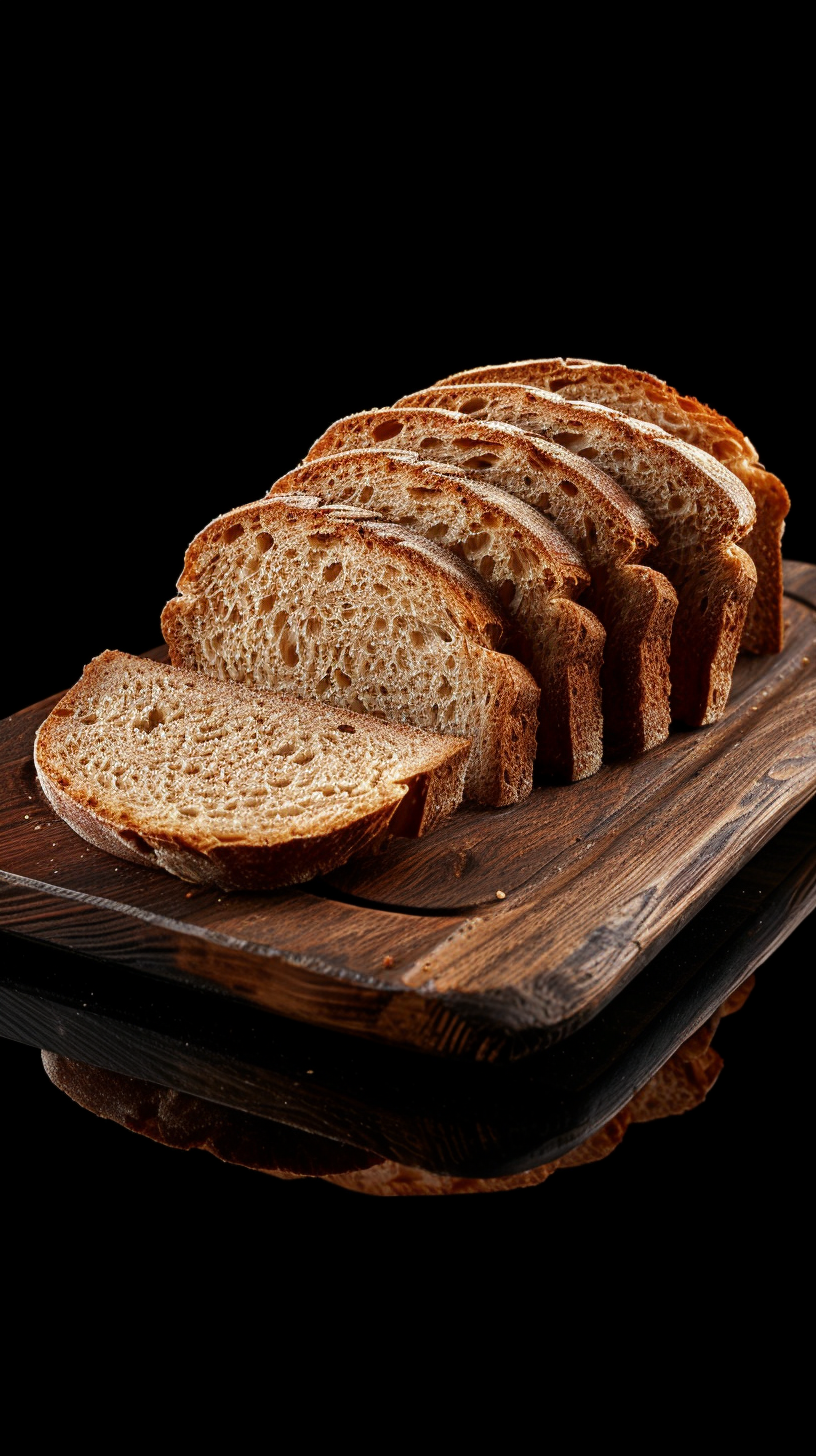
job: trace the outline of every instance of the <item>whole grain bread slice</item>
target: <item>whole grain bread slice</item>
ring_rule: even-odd
[[[741,480],[752,496],[756,511],[756,524],[741,540],[741,548],[753,559],[757,574],[757,587],[749,605],[740,647],[751,653],[780,652],[783,642],[783,593],[781,540],[791,499],[780,479],[762,467],[754,445],[728,418],[689,396],[684,396],[656,376],[617,365],[567,357],[527,361],[466,371],[443,380],[442,384],[490,381],[527,384],[553,392],[567,399],[581,399],[599,403],[658,426],[719,460]]]
[[[735,544],[755,523],[755,509],[750,494],[740,480],[716,460],[659,428],[593,403],[563,399],[559,395],[519,384],[484,382],[437,386],[407,397],[399,404],[464,410],[468,414],[510,423],[592,460],[642,505],[659,539],[650,553],[649,561],[667,575],[678,593],[678,606],[672,633],[670,673],[672,717],[690,727],[715,722],[725,709],[748,606],[756,584],[756,571],[751,558]]]
[[[373,849],[389,834],[422,836],[453,811],[461,800],[469,750],[468,740],[427,733],[277,693],[206,680],[203,674],[110,650],[95,658],[41,726],[35,744],[35,765],[41,787],[56,813],[89,843],[134,862],[158,866],[186,880],[233,889],[269,889],[310,879]]]
[[[306,462],[329,454],[384,446],[415,451],[425,458],[454,464],[539,509],[581,553],[591,574],[591,584],[583,600],[606,628],[602,685],[605,753],[610,756],[637,754],[663,741],[669,732],[669,647],[677,594],[660,572],[637,563],[657,542],[642,509],[594,465],[556,444],[536,440],[519,428],[469,417],[447,409],[398,407],[348,416],[332,425],[311,448]]]
[[[474,740],[465,783],[466,796],[484,804],[503,805],[525,798],[532,785],[539,689],[527,668],[498,649],[509,635],[510,622],[478,576],[449,552],[409,530],[352,507],[325,506],[313,495],[281,495],[241,507],[211,523],[189,546],[179,584],[181,595],[167,604],[161,622],[173,662],[218,677],[291,692],[328,704]]]
[[[325,502],[367,507],[385,519],[410,527],[465,559],[495,591],[519,632],[513,643],[515,654],[529,668],[543,692],[539,708],[538,761],[543,772],[572,782],[595,773],[603,760],[600,678],[605,632],[597,617],[574,599],[589,585],[590,575],[576,549],[535,510],[511,495],[452,466],[423,459],[415,453],[382,449],[352,451],[316,459],[284,476],[271,488],[270,495],[306,492]]]

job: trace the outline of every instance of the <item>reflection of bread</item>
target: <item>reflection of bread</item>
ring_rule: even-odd
[[[142,864],[157,865],[187,880],[240,889],[267,889],[308,879],[374,847],[388,832],[420,836],[456,807],[461,798],[468,752],[466,741],[379,722],[284,695],[213,682],[202,675],[122,653],[105,652],[86,667],[82,679],[59,702],[36,735],[35,761],[40,784],[56,812],[81,836],[103,850]]]
[[[306,463],[325,455],[368,448],[411,450],[430,460],[456,464],[470,475],[497,486],[539,510],[579,550],[591,574],[591,588],[582,600],[601,620],[607,632],[603,676],[604,745],[608,753],[639,753],[665,740],[669,729],[668,649],[677,597],[666,577],[638,562],[657,542],[642,509],[595,465],[555,443],[540,440],[512,426],[439,408],[398,407],[357,414],[335,422],[311,448]]]
[[[729,419],[693,398],[683,395],[650,374],[594,361],[558,358],[528,361],[465,372],[443,382],[463,382],[489,379],[522,383],[558,393],[564,398],[594,401],[660,427],[720,460],[743,482],[753,497],[757,515],[756,524],[740,545],[753,558],[757,572],[757,588],[749,606],[741,647],[752,653],[779,652],[783,638],[782,601],[783,596],[781,538],[790,502],[781,480],[761,467],[755,447]]]
[[[512,648],[543,689],[539,712],[538,760],[543,770],[571,782],[590,775],[600,767],[602,752],[600,676],[605,632],[596,616],[575,600],[589,584],[589,572],[575,548],[536,511],[517,498],[450,465],[423,459],[416,454],[389,452],[386,448],[345,452],[308,462],[276,483],[269,495],[301,491],[320,497],[322,502],[367,507],[384,519],[407,526],[461,556],[497,592],[518,633]]]
[[[590,459],[642,507],[659,541],[649,555],[649,563],[666,575],[679,595],[671,641],[671,706],[673,719],[693,727],[718,721],[725,708],[746,614],[756,583],[756,569],[750,557],[736,544],[754,525],[757,514],[750,493],[738,478],[719,461],[657,427],[591,402],[562,399],[560,395],[514,383],[481,382],[439,386],[405,397],[400,404],[456,410],[512,424]]]
[[[618,1114],[582,1144],[556,1161],[517,1175],[481,1180],[431,1174],[351,1149],[323,1138],[118,1074],[96,1069],[49,1052],[41,1053],[45,1070],[53,1083],[86,1109],[169,1146],[212,1152],[216,1157],[283,1178],[319,1177],[350,1190],[383,1196],[430,1195],[504,1191],[537,1185],[558,1170],[604,1159],[618,1146],[630,1124],[676,1115],[699,1105],[718,1077],[723,1061],[710,1045],[720,1017],[740,1009],[755,982],[751,975]]]
[[[174,664],[257,687],[284,690],[310,700],[473,740],[465,783],[466,796],[485,804],[507,805],[525,798],[531,790],[540,691],[527,669],[500,650],[510,627],[506,616],[483,582],[462,560],[416,533],[352,507],[323,506],[314,496],[279,496],[239,508],[211,523],[188,547],[178,596],[164,607],[162,627]]]
[[[164,1145],[181,1150],[199,1149],[213,1154],[221,1160],[287,1178],[317,1177],[363,1169],[377,1160],[350,1147],[273,1122],[138,1079],[95,1068],[43,1050],[42,1063],[52,1083],[81,1106],[96,1114]]]

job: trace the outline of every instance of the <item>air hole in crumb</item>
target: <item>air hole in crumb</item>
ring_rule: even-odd
[[[700,608],[701,612],[705,613],[708,606],[709,598],[706,593],[701,600],[700,604]]]
[[[442,539],[447,534],[449,527],[447,523],[440,523],[429,528],[427,535],[429,539],[434,540]]]
[[[464,463],[465,469],[469,469],[486,470],[498,463],[499,456],[490,454],[485,454],[474,457],[469,457]]]
[[[273,608],[275,603],[275,599],[274,595],[270,595],[263,598],[259,601],[258,608],[259,612],[263,614],[268,614]]]
[[[268,532],[261,532],[256,535],[256,548],[259,553],[264,553],[270,549],[274,543],[273,537]]]
[[[552,435],[553,441],[567,448],[571,448],[584,438],[580,433],[562,432]]]
[[[467,414],[474,414],[484,409],[488,408],[488,400],[479,397],[464,400],[459,403],[457,407],[460,413]]]
[[[621,449],[613,449],[612,454],[612,459],[616,461],[623,461],[625,458],[625,452]]]
[[[516,591],[515,583],[506,578],[498,587],[498,594],[502,603],[505,608],[509,607],[515,597]]]
[[[530,486],[532,482],[531,477],[527,476],[523,476],[523,484],[528,487]]]
[[[334,669],[334,671],[332,675],[336,684],[341,687],[345,688],[351,685],[351,678],[338,667]]]
[[[279,646],[284,663],[289,667],[294,667],[298,664],[299,656],[296,638],[287,628],[281,635]]]
[[[581,449],[577,452],[581,457],[592,461],[598,457],[598,450],[593,447],[587,447]]]
[[[420,452],[427,450],[431,450],[442,444],[441,440],[435,437],[427,437],[419,442],[418,448]]]
[[[369,501],[373,494],[373,487],[369,486],[366,486],[361,490],[359,499],[361,503],[365,503]]]
[[[227,544],[231,543],[238,539],[243,533],[243,526],[239,523],[226,528],[223,534],[223,541]]]
[[[493,574],[495,563],[493,558],[486,554],[482,559],[479,566],[479,570],[481,574],[486,580],[490,580]]]
[[[83,716],[80,720],[81,723],[86,724],[95,724],[98,720],[98,713],[92,712]]]
[[[380,441],[392,438],[401,432],[403,428],[403,424],[397,420],[392,419],[383,422],[375,426],[372,432],[373,440]]]
[[[424,646],[425,642],[425,636],[420,630],[412,630],[410,633],[410,639],[413,645],[418,648]]]
[[[338,725],[338,731],[344,733],[349,733],[353,734],[357,731],[353,726],[344,724],[340,724],[342,725]]]
[[[681,495],[676,494],[671,496],[668,502],[668,509],[671,511],[677,511],[681,509],[683,505],[683,499]]]
[[[273,629],[276,634],[279,634],[286,625],[288,621],[288,614],[284,611],[279,611],[276,615],[273,621]]]
[[[333,562],[325,567],[322,574],[325,581],[332,582],[338,577],[342,570],[342,563],[338,562]]]
[[[560,480],[559,485],[560,489],[564,491],[569,497],[575,497],[578,493],[578,487],[572,482],[568,480]]]

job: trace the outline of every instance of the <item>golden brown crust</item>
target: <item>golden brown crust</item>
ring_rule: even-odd
[[[673,435],[688,441],[723,463],[741,480],[752,496],[756,510],[756,524],[742,542],[742,548],[753,558],[757,572],[757,588],[748,608],[740,646],[751,653],[779,652],[783,643],[781,539],[791,500],[780,479],[762,467],[753,444],[729,418],[691,396],[684,396],[656,376],[621,365],[587,360],[554,358],[527,361],[466,371],[439,382],[446,384],[498,379],[524,383],[556,392],[566,398],[582,398],[608,404],[625,414],[660,424]]]
[[[519,382],[481,380],[434,387],[407,398],[407,403],[465,410],[471,414],[503,420],[587,454],[635,495],[649,515],[659,539],[649,563],[666,574],[677,591],[685,622],[672,644],[672,714],[675,720],[695,727],[714,721],[724,712],[723,677],[735,630],[740,638],[757,576],[744,552],[734,556],[734,543],[746,534],[757,517],[753,501],[743,483],[718,460],[658,427],[591,401],[577,400]]]
[[[350,452],[410,440],[412,448],[432,461],[448,460],[452,450],[465,469],[491,481],[549,517],[583,554],[593,581],[583,603],[602,622],[606,635],[603,697],[604,751],[615,756],[639,754],[664,740],[669,728],[668,665],[672,614],[677,599],[672,587],[658,571],[634,564],[658,543],[640,507],[597,467],[554,442],[540,440],[511,425],[463,415],[449,409],[400,406],[347,417],[334,423],[311,448],[306,463],[337,452]],[[572,706],[563,691],[563,679],[547,688],[557,696],[556,732],[563,744]],[[559,772],[578,777],[581,754],[571,766],[563,762]],[[554,742],[545,751],[556,754],[559,746]],[[573,623],[580,637],[582,624]]]
[[[387,711],[389,717],[431,730],[438,726],[473,739],[466,781],[466,796],[481,803],[504,805],[526,797],[531,788],[535,748],[535,710],[531,727],[526,720],[541,691],[527,670],[499,649],[511,640],[511,623],[481,579],[454,555],[411,530],[375,517],[372,512],[338,505],[323,506],[317,498],[298,493],[271,497],[239,508],[214,521],[190,544],[179,584],[183,594],[165,607],[161,625],[173,662],[220,675],[234,671],[226,656],[230,614],[221,597],[206,585],[213,562],[223,572],[223,550],[239,538],[265,537],[271,543],[253,585],[241,588],[255,593],[261,577],[290,595],[278,602],[287,614],[315,612],[327,603],[325,582],[305,574],[296,543],[347,549],[360,602],[371,606],[372,593],[397,582],[404,597],[424,600],[434,644],[415,647],[439,678],[444,652],[451,656],[451,678],[462,672],[484,681],[484,696],[473,696],[469,686],[458,698],[447,678],[440,683],[443,705],[413,688],[416,679],[399,658],[389,624],[370,610],[364,642],[349,626],[351,649],[365,664],[341,671],[336,645],[327,673],[325,635],[310,638],[303,622],[306,643],[321,643],[326,702],[361,702],[363,711]],[[239,629],[243,635],[241,672],[248,680],[314,697],[319,685],[310,660],[295,653],[290,665],[270,650],[268,632],[256,603]],[[281,587],[284,547],[300,562],[288,587]],[[520,693],[519,673],[524,682],[524,703],[504,722],[505,706]],[[394,669],[389,677],[377,664],[385,650]],[[406,625],[401,645],[403,657],[412,651]],[[454,641],[450,631],[460,634],[459,651],[442,645]],[[524,721],[524,732],[516,739],[515,713]],[[219,641],[214,649],[206,635],[207,622]],[[506,771],[512,763],[515,775],[508,781]]]
[[[364,412],[337,420],[311,447],[304,461],[355,448],[381,447],[384,441],[399,444],[400,433],[407,427],[425,426],[430,437],[426,448],[421,440],[416,447],[419,454],[430,459],[438,458],[432,447],[433,435],[443,430],[446,438],[454,438],[461,449],[460,466],[469,474],[482,477],[482,456],[491,449],[512,451],[515,456],[529,463],[532,473],[544,472],[555,478],[562,477],[574,484],[582,499],[599,510],[598,528],[606,533],[606,553],[622,563],[639,561],[657,542],[644,512],[617,484],[589,461],[578,458],[556,443],[532,438],[524,431],[498,421],[472,417],[440,405],[408,405],[401,401],[394,407]],[[587,541],[582,555],[592,543]]]
[[[236,508],[215,519],[194,538],[186,552],[183,570],[177,584],[182,595],[196,591],[202,562],[221,538],[225,540],[238,523],[247,531],[270,531],[307,520],[315,534],[324,533],[341,539],[346,535],[364,541],[367,536],[379,539],[399,562],[425,570],[434,577],[457,621],[485,647],[496,648],[504,642],[508,628],[507,618],[483,583],[450,553],[415,533],[383,520],[371,512],[362,512],[340,506],[326,506],[317,497],[298,494],[270,497]],[[181,604],[172,598],[165,611]]]
[[[592,775],[601,765],[603,737],[600,685],[605,630],[592,612],[572,599],[590,584],[590,575],[577,550],[536,510],[520,499],[453,466],[419,457],[416,453],[372,448],[319,457],[289,473],[275,484],[268,494],[313,493],[322,500],[355,504],[362,501],[391,521],[404,521],[425,536],[444,529],[444,546],[457,552],[496,587],[510,588],[507,608],[518,629],[517,654],[542,688],[537,758],[543,774],[571,781]]]
[[[162,868],[183,879],[231,890],[267,890],[308,880],[376,847],[389,832],[412,837],[426,834],[460,802],[469,747],[465,740],[418,733],[413,728],[360,719],[360,729],[373,739],[404,741],[414,749],[423,739],[428,769],[407,775],[377,807],[323,829],[277,839],[259,830],[255,841],[223,843],[189,823],[189,827],[162,830],[146,822],[124,793],[102,797],[95,785],[84,781],[60,742],[66,719],[73,718],[103,678],[131,662],[146,666],[144,660],[109,651],[90,662],[79,682],[67,692],[41,726],[35,739],[34,760],[40,786],[56,813],[87,842],[104,851],[134,863]],[[304,712],[301,699],[255,691],[237,685],[212,684],[211,695],[263,707],[272,696],[293,715]],[[201,685],[197,674],[152,663],[148,667],[173,675],[180,691]],[[348,715],[316,703],[309,711],[324,717],[327,723],[342,722]]]

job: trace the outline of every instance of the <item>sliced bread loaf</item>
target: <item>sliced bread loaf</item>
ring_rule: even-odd
[[[571,781],[591,775],[600,767],[602,752],[600,677],[605,632],[598,619],[574,599],[589,585],[589,573],[575,548],[535,510],[502,490],[471,477],[454,466],[428,461],[413,453],[389,452],[386,448],[354,451],[319,458],[291,472],[273,485],[270,496],[301,491],[318,496],[321,501],[368,507],[383,518],[412,528],[460,555],[494,588],[518,630],[513,651],[530,670],[543,691],[539,709],[538,760],[543,772]]]
[[[480,579],[460,559],[408,529],[381,521],[368,511],[322,505],[315,496],[282,495],[242,507],[212,522],[189,546],[179,584],[181,595],[167,604],[161,622],[173,662],[225,679],[289,691],[337,706],[474,740],[466,778],[466,796],[485,804],[502,805],[522,800],[531,790],[539,690],[530,673],[512,657],[499,651],[509,632],[509,622]]]
[[[131,861],[159,866],[183,879],[233,889],[268,889],[307,880],[372,849],[388,834],[422,835],[453,810],[461,800],[469,748],[467,741],[380,722],[286,695],[208,681],[202,674],[109,650],[93,660],[40,727],[34,749],[39,783],[56,813],[90,844]]]
[[[697,727],[717,720],[724,711],[748,606],[757,580],[752,559],[735,544],[754,525],[755,511],[751,496],[743,484],[717,460],[656,427],[592,403],[571,400],[527,385],[485,382],[438,386],[407,397],[399,404],[464,410],[468,414],[510,423],[590,459],[641,504],[659,538],[648,559],[670,579],[679,596],[671,644],[671,703],[674,720]]]
[[[791,500],[780,479],[762,467],[752,442],[727,418],[692,397],[682,395],[655,376],[620,365],[577,359],[556,358],[528,361],[467,371],[445,380],[441,384],[487,381],[524,383],[560,394],[564,398],[597,402],[660,427],[718,459],[734,473],[750,491],[756,510],[756,524],[741,540],[741,548],[754,560],[758,585],[749,605],[741,642],[742,649],[754,653],[779,652],[783,641],[782,600],[783,596],[781,540]]]
[[[657,541],[641,508],[594,465],[556,444],[540,442],[518,428],[468,417],[446,409],[401,407],[358,414],[335,422],[313,446],[306,461],[337,452],[387,446],[412,450],[427,458],[452,463],[539,509],[581,553],[591,574],[591,584],[583,603],[602,621],[607,633],[602,674],[605,753],[613,755],[640,753],[666,739],[670,724],[668,658],[676,595],[664,575],[636,563]]]

